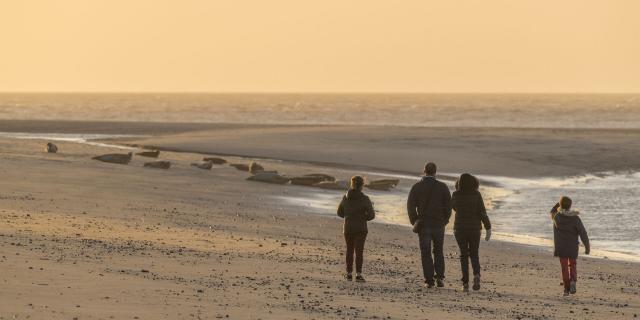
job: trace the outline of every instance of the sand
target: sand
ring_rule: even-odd
[[[58,141],[59,154],[43,153],[44,141],[0,138],[0,319],[219,319],[575,319],[631,319],[640,313],[640,274],[636,263],[580,257],[578,295],[562,298],[558,262],[546,249],[496,241],[482,242],[483,289],[469,294],[461,293],[456,246],[452,236],[446,238],[447,287],[439,289],[422,288],[417,239],[406,226],[371,223],[365,254],[366,284],[347,282],[341,279],[344,267],[341,222],[337,217],[316,214],[307,208],[281,201],[282,196],[295,196],[311,190],[307,187],[271,185],[244,180],[249,174],[227,166],[215,166],[210,172],[189,166],[201,159],[201,154],[162,152],[160,159],[173,161],[170,170],[142,168],[146,158],[135,157],[129,165],[106,164],[89,159],[93,156],[120,150]],[[207,129],[215,132],[179,133],[135,142],[151,142],[171,148],[198,138],[209,141],[200,152],[236,153],[251,152],[258,156],[306,161],[340,163],[338,167],[327,167],[316,164],[258,159],[266,168],[294,174],[321,172],[339,176],[355,171],[356,162],[343,161],[356,140],[370,129],[323,128],[287,128],[261,129]],[[638,147],[626,144],[636,132],[574,133],[557,137],[550,133],[521,132],[516,130],[501,135],[494,131],[474,136],[451,138],[451,144],[486,139],[485,146],[506,150],[488,162],[535,167],[535,173],[547,171],[537,161],[508,158],[512,153],[500,144],[508,140],[530,139],[533,146],[557,146],[575,144],[594,147],[617,141],[622,154],[608,157],[611,170],[623,165],[615,160]],[[588,171],[598,160],[597,149],[580,151],[594,155],[593,163],[572,166],[554,162],[550,171]],[[386,154],[396,150],[391,147],[364,162],[364,166],[385,168],[395,158]],[[446,137],[457,137],[454,129],[424,129],[425,134],[431,132],[440,149]],[[281,139],[283,148],[251,150],[270,139]],[[424,161],[396,157],[407,172]],[[316,144],[297,145],[298,153],[289,150],[309,136],[317,137]],[[323,154],[319,148],[333,144],[337,155]],[[451,171],[464,164],[466,160],[451,160]],[[359,160],[363,151],[371,142],[366,142],[352,158]],[[227,157],[231,162],[249,163],[249,159]],[[373,132],[367,139],[383,139],[380,134]],[[344,146],[335,144],[337,137],[345,137]],[[401,146],[411,151],[418,141]],[[184,148],[197,149],[196,141]],[[546,150],[544,158],[556,153]],[[503,174],[518,170],[509,167]]]

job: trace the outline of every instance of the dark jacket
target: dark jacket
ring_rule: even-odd
[[[579,251],[579,244],[578,237],[582,241],[587,251],[590,251],[589,239],[585,228],[580,218],[577,211],[565,210],[558,211],[555,207],[550,213],[554,228],[554,256],[558,257],[571,258],[576,259]]]
[[[473,191],[467,192],[455,191],[452,196],[452,207],[456,212],[454,223],[454,231],[477,231],[481,229],[481,222],[487,230],[491,229],[491,224],[487,215],[483,199],[479,191]]]
[[[375,217],[375,212],[373,208],[373,205],[368,196],[365,195],[362,191],[350,189],[340,203],[337,211],[337,215],[345,219],[343,228],[344,234],[348,234],[364,232],[368,232],[367,221],[373,220]]]
[[[448,224],[451,214],[451,195],[449,189],[446,184],[437,180],[433,177],[424,177],[411,188],[407,202],[407,209],[410,221],[412,226],[419,217],[423,222],[423,228],[440,228]]]

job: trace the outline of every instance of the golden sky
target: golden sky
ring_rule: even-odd
[[[154,91],[259,92],[640,92],[640,1],[636,0],[398,0],[252,0],[1,0],[0,8],[0,91]]]

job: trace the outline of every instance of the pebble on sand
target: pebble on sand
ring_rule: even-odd
[[[106,154],[94,157],[91,159],[97,160],[103,162],[119,164],[128,164],[131,160],[133,155],[132,151],[127,154]]]
[[[47,153],[57,153],[58,149],[58,147],[54,144],[50,142],[47,144],[45,149]]]
[[[154,168],[161,169],[169,169],[171,166],[171,162],[167,161],[156,161],[152,162],[148,162],[144,164],[144,167]]]
[[[136,154],[136,155],[145,157],[156,158],[159,156],[160,152],[159,150],[156,150],[152,151],[144,151],[137,153]]]

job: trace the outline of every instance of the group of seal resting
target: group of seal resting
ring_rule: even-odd
[[[252,162],[248,165],[239,163],[229,163],[229,166],[236,168],[238,170],[248,172],[252,174],[247,180],[275,184],[285,184],[289,183],[293,185],[317,187],[317,188],[333,190],[344,190],[348,189],[349,183],[345,180],[339,180],[329,175],[317,173],[291,177],[279,174],[277,171],[266,171],[263,166],[256,162]],[[125,154],[114,153],[97,156],[91,159],[107,163],[122,164],[129,164],[133,157],[133,152]],[[370,189],[382,191],[388,191],[396,187],[399,183],[399,179],[384,179],[371,181],[364,186]],[[217,165],[227,164],[226,159],[215,157],[204,157],[200,163],[191,163],[192,167],[205,170],[211,170],[214,164]],[[171,165],[171,161],[166,161],[158,160],[144,163],[144,167],[159,169],[170,169]],[[145,157],[158,158],[160,154],[159,150],[137,152],[136,155]],[[46,147],[46,152],[51,153],[55,153],[59,150],[56,145],[52,143],[48,143]]]
[[[301,176],[290,177],[280,174],[276,171],[264,171],[263,167],[253,161],[248,167],[249,171],[253,174],[246,180],[277,184],[285,184],[289,183],[293,185],[317,187],[318,188],[334,190],[344,190],[348,189],[349,183],[345,180],[337,180],[332,176],[324,174],[309,174]],[[382,180],[375,180],[370,182],[365,186],[373,190],[388,191],[400,184],[398,179],[384,179]]]

